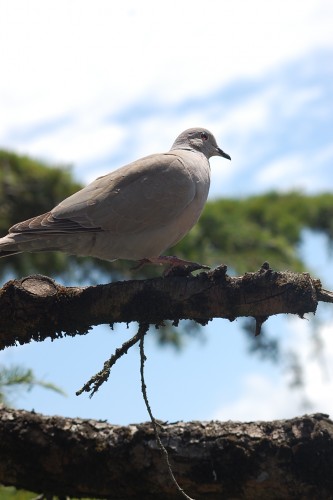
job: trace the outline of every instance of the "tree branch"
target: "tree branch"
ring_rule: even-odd
[[[168,450],[173,470],[179,482],[195,499],[236,498],[254,498],[259,499],[330,498],[333,490],[333,423],[323,413],[286,420],[267,422],[237,423],[216,421],[163,424],[160,431],[161,440]],[[172,500],[178,498],[179,493],[170,480],[150,422],[126,427],[112,425],[99,421],[45,416],[20,410],[1,408],[0,413],[0,483],[39,492],[46,492],[64,496],[107,498],[111,500],[153,498]]]
[[[333,294],[322,289],[320,281],[312,278],[307,273],[275,272],[265,263],[259,271],[239,277],[231,277],[226,274],[226,267],[222,266],[210,272],[203,272],[196,276],[174,276],[142,280],[132,280],[90,287],[64,287],[48,277],[38,275],[7,282],[0,291],[0,349],[13,345],[27,343],[32,340],[41,341],[48,337],[55,339],[67,335],[86,334],[92,326],[105,323],[110,324],[136,321],[141,323],[160,324],[165,320],[172,320],[176,325],[180,319],[191,319],[203,324],[216,317],[225,318],[231,321],[240,316],[254,316],[257,320],[259,325],[269,316],[282,313],[298,314],[301,318],[306,313],[316,311],[318,300],[333,302]]]
[[[90,392],[90,397],[92,397],[98,390],[101,385],[109,379],[111,369],[116,362],[125,354],[127,354],[128,350],[141,340],[147,332],[149,328],[149,324],[140,324],[137,334],[127,341],[123,343],[121,347],[116,349],[115,353],[105,362],[102,370],[98,373],[91,377],[89,381],[79,390],[76,393],[76,395],[80,395],[84,392]]]

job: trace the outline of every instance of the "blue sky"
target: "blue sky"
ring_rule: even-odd
[[[244,196],[275,189],[284,191],[297,188],[312,193],[333,190],[333,37],[332,33],[333,5],[330,0],[262,1],[172,0],[163,4],[149,0],[117,2],[84,0],[30,0],[0,0],[0,48],[3,76],[0,81],[0,146],[53,162],[72,164],[75,176],[83,183],[144,155],[169,149],[176,136],[187,127],[205,126],[213,132],[222,148],[232,156],[231,164],[213,157],[211,196]],[[312,400],[314,410],[331,412],[333,346],[329,312],[322,310],[327,322],[321,327],[327,370],[323,371],[311,354],[311,321],[281,318],[269,319],[270,333],[282,339],[284,350],[295,348],[306,366],[306,385],[303,394],[288,390],[288,376],[285,371],[247,355],[247,346],[238,322],[215,321],[205,328],[203,340],[186,340],[186,347],[178,355],[172,348],[158,349],[152,332],[147,340],[147,384],[153,410],[157,417],[165,420],[274,418],[294,415],[303,411],[302,400]],[[55,382],[67,391],[67,398],[37,389],[16,398],[15,405],[49,414],[103,418],[118,424],[147,420],[140,390],[138,349],[134,349],[114,367],[111,379],[92,400],[84,396],[77,398],[74,393],[91,375],[102,367],[104,359],[135,330],[119,326],[114,333],[101,326],[85,337],[8,349],[0,355],[0,363],[20,363],[33,368],[37,376]],[[333,288],[332,267],[322,236],[306,235],[301,251],[327,288]]]

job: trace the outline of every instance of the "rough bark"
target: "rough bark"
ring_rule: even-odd
[[[327,500],[333,498],[333,423],[327,415],[317,414],[286,420],[267,422],[238,423],[213,421],[163,424],[161,432],[162,441],[168,450],[175,475],[183,488],[195,499],[292,499],[299,498]],[[0,482],[33,491],[78,497],[86,496],[116,500],[127,499],[157,498],[168,500],[179,498],[167,472],[165,463],[156,444],[151,423],[136,424],[125,427],[112,425],[101,421],[48,417],[24,411],[1,408],[0,413]]]
[[[322,290],[320,280],[312,279],[308,273],[274,272],[268,265],[264,265],[257,273],[248,273],[240,277],[229,277],[224,266],[213,271],[201,273],[197,276],[174,276],[143,280],[133,280],[89,287],[64,287],[48,277],[38,275],[7,282],[0,291],[0,349],[13,345],[27,343],[33,340],[41,341],[48,337],[54,339],[67,335],[86,334],[93,325],[105,323],[110,324],[135,321],[152,324],[160,324],[165,320],[171,320],[177,323],[181,319],[192,319],[203,324],[216,317],[232,320],[241,316],[252,316],[256,318],[258,326],[271,315],[282,313],[298,314],[301,318],[307,312],[315,312],[319,300],[332,301],[332,293]]]

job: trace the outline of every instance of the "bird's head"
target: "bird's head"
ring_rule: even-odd
[[[231,160],[231,157],[220,148],[218,146],[215,138],[211,132],[206,129],[202,128],[190,128],[181,133],[177,138],[174,143],[171,149],[181,149],[194,150],[202,152],[208,159],[213,156],[220,156],[225,158]]]

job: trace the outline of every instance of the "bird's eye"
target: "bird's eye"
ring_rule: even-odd
[[[202,132],[201,134],[201,138],[205,141],[208,140],[208,135],[206,133]]]

